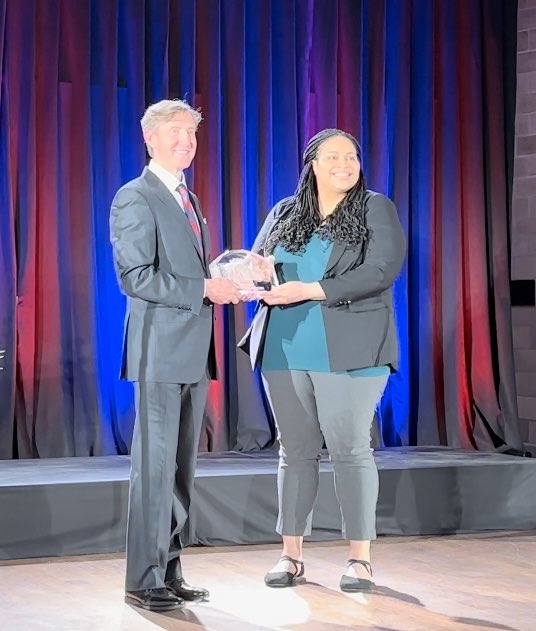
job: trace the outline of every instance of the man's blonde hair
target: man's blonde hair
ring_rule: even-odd
[[[201,113],[193,108],[185,101],[179,99],[173,100],[164,99],[149,106],[146,110],[140,121],[142,132],[150,131],[154,131],[162,124],[170,121],[176,113],[187,113],[191,114],[197,129],[202,119]],[[153,157],[152,149],[146,142],[147,151],[150,157]]]

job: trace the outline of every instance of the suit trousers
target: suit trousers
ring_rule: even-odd
[[[132,591],[164,587],[166,581],[182,576],[180,562],[181,543],[180,534],[187,520],[192,494],[199,442],[208,387],[208,377],[204,377],[200,382],[192,384],[182,384],[147,382],[135,382],[136,417],[132,445],[126,555],[127,564],[126,581],[126,591]]]
[[[318,489],[320,456],[324,441],[334,466],[335,488],[342,514],[343,536],[351,540],[371,540],[376,538],[376,508],[379,484],[378,474],[371,447],[371,428],[376,406],[382,396],[388,376],[352,376],[346,373],[328,373],[293,370],[263,371],[263,380],[275,419],[280,443],[278,481],[279,512],[276,530],[281,535],[301,536],[311,534],[313,508]]]

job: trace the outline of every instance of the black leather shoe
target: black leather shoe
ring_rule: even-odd
[[[340,582],[340,590],[347,592],[359,592],[370,591],[375,585],[372,580],[352,577],[345,574],[342,575]],[[372,568],[370,562],[362,560],[353,559],[349,559],[346,565],[346,571],[354,564],[359,564],[366,568],[372,579]]]
[[[170,581],[166,582],[167,589],[177,596],[185,601],[194,601],[209,600],[209,591],[203,588],[190,586],[182,578],[177,578]]]
[[[294,566],[294,572],[270,572],[265,575],[264,580],[265,584],[270,587],[288,587],[294,584],[296,578],[300,578],[304,576],[304,566],[303,562],[292,558],[287,555],[282,555],[279,560],[290,561]]]
[[[154,611],[165,611],[172,610],[184,607],[185,603],[184,599],[179,597],[165,588],[156,588],[143,590],[126,592],[124,601],[128,604],[143,608],[144,609]]]

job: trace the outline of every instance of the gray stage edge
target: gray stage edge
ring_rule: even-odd
[[[376,452],[380,476],[380,495],[377,514],[378,535],[421,535],[463,533],[496,530],[536,530],[536,460],[483,452],[466,452],[442,448],[391,448]],[[9,559],[118,552],[124,550],[128,494],[129,458],[124,455],[95,458],[72,458],[41,460],[0,461],[0,559]],[[272,451],[252,454],[203,454],[199,458],[194,505],[185,538],[186,545],[217,545],[269,543],[278,541],[275,529],[277,507],[276,484],[277,457]],[[320,487],[314,514],[311,541],[340,540],[341,518],[334,490],[331,464],[324,458],[321,464]]]

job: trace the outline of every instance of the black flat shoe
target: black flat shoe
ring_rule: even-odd
[[[343,574],[340,581],[340,589],[345,592],[359,592],[370,591],[374,584],[374,582],[368,579],[351,577]],[[362,564],[372,577],[372,568],[370,562],[362,560],[348,559],[346,566],[347,571],[353,564]]]
[[[128,604],[152,611],[168,611],[184,607],[185,603],[184,599],[177,596],[165,588],[156,588],[143,590],[126,592],[124,601]]]
[[[270,572],[265,575],[264,580],[265,584],[270,587],[287,587],[292,585],[296,578],[302,577],[304,574],[304,562],[293,559],[287,555],[283,555],[279,560],[289,561],[294,565],[295,571],[294,573],[288,572]]]
[[[194,601],[209,600],[209,591],[203,588],[195,587],[188,585],[183,579],[177,578],[165,583],[166,586],[171,592],[185,601]]]

